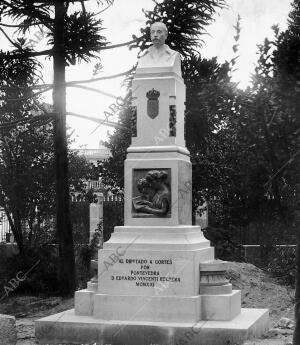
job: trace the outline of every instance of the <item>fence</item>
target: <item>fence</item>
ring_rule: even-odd
[[[5,242],[10,241],[10,237],[11,231],[8,219],[4,210],[2,209],[0,209],[0,242]]]
[[[113,232],[114,226],[123,225],[123,213],[124,201],[122,196],[112,195],[107,195],[103,197],[103,211],[104,217],[103,222],[104,228],[105,240],[109,240],[111,232]],[[73,222],[73,226],[77,232],[83,232],[82,235],[86,238],[88,238],[87,232],[89,231],[89,216],[88,203],[81,201],[76,200],[76,197],[73,197],[71,209]],[[0,208],[0,242],[11,242],[11,231],[8,219],[4,210]]]
[[[101,206],[102,210],[99,214],[96,204],[89,204],[89,202],[80,200],[75,196],[73,196],[71,206],[71,210],[73,226],[73,229],[75,233],[75,238],[83,235],[85,239],[88,238],[88,232],[94,232],[99,221],[100,213],[103,218],[103,231],[104,241],[106,241],[110,238],[111,234],[114,230],[114,227],[117,226],[123,225],[124,219],[124,200],[123,196],[115,195],[102,195],[101,200]]]
[[[110,238],[111,234],[114,230],[114,226],[119,226],[124,224],[124,200],[123,196],[111,195],[113,196],[104,196],[103,203],[103,223],[104,241],[106,241]]]

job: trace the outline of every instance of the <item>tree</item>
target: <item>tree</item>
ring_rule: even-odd
[[[294,227],[297,239],[296,260],[295,305],[295,327],[293,339],[293,344],[296,345],[300,343],[300,156],[299,152],[300,148],[300,115],[300,96],[299,92],[300,78],[300,0],[294,0],[292,3],[292,9],[289,15],[288,25],[288,29],[281,34],[281,39],[276,52],[274,60],[277,67],[276,73],[281,83],[284,90],[284,95],[291,102],[290,106],[292,107],[295,120],[294,123],[294,134],[291,139],[294,149],[294,153],[291,158],[288,165],[292,173],[292,182],[294,194]]]
[[[42,235],[36,231],[41,231],[41,225],[46,221],[51,221],[55,216],[55,171],[54,167],[53,128],[52,123],[35,123],[20,125],[16,128],[0,128],[3,135],[0,148],[1,149],[0,160],[0,184],[1,192],[0,205],[5,211],[9,220],[10,226],[24,262],[27,261],[28,252],[39,244],[38,238]],[[77,191],[82,191],[84,187],[83,178],[89,178],[90,166],[84,157],[78,156],[75,152],[69,151],[70,176],[70,187]]]
[[[204,199],[208,200],[213,197],[217,197],[224,188],[229,182],[227,178],[228,174],[224,169],[228,156],[223,148],[226,144],[233,146],[231,142],[232,135],[228,133],[225,125],[230,117],[233,101],[235,89],[234,85],[230,80],[230,67],[228,63],[222,64],[218,64],[216,58],[209,60],[193,55],[183,61],[183,77],[185,81],[187,89],[186,104],[186,143],[191,155],[191,161],[193,164],[193,196],[194,210]]]
[[[182,66],[187,89],[186,118],[186,140],[193,164],[193,199],[197,203],[204,197],[220,205],[215,221],[215,225],[227,229],[231,227],[243,227],[251,223],[270,228],[271,221],[277,228],[276,237],[283,239],[282,230],[288,230],[290,217],[288,195],[293,192],[291,171],[289,167],[297,151],[296,140],[298,131],[297,108],[297,96],[294,91],[296,86],[282,69],[295,66],[294,52],[296,48],[288,43],[290,54],[286,55],[283,43],[285,34],[280,34],[275,26],[275,41],[266,40],[259,48],[259,58],[252,86],[242,92],[230,79],[237,57],[222,65],[218,64],[215,59],[209,61],[201,58],[191,46],[183,44],[183,47],[190,47],[190,51],[181,50],[185,57]],[[110,138],[108,146],[112,151],[112,157],[101,166],[110,185],[116,184],[122,187],[122,162],[126,154],[126,150],[131,140],[126,128],[116,131]],[[120,114],[120,124],[127,128],[130,123],[130,110],[127,104]],[[179,9],[170,2],[169,6],[161,7],[166,11],[178,13]],[[177,39],[176,49],[181,47],[180,40],[186,36],[183,30],[180,37],[170,38],[170,42]],[[270,237],[267,232],[261,231],[261,241],[269,242]],[[160,15],[148,14],[151,19],[161,18]],[[240,27],[239,20],[236,26],[238,39]],[[176,32],[176,21],[170,22]],[[236,54],[239,41],[233,46]],[[140,46],[145,47],[141,41]]]
[[[206,26],[210,24],[213,20],[213,17],[218,9],[225,7],[227,1],[223,0],[194,0],[189,2],[180,0],[165,0],[161,2],[154,0],[155,5],[153,11],[144,11],[147,20],[146,22],[147,26],[141,29],[142,36],[135,46],[139,47],[142,52],[144,50],[149,46],[150,42],[149,28],[151,23],[159,21],[165,22],[167,24],[169,33],[166,43],[185,57],[190,56],[197,51],[197,47],[203,42],[202,37],[205,32],[206,34]]]
[[[88,61],[102,48],[106,46],[105,39],[101,34],[101,22],[95,14],[87,12],[83,1],[69,1],[57,0],[53,1],[33,0],[29,2],[25,0],[12,1],[4,0],[0,2],[0,12],[3,18],[11,18],[17,23],[13,25],[1,23],[1,31],[14,47],[14,50],[6,53],[0,52],[3,65],[9,61],[16,61],[39,56],[49,56],[53,58],[54,80],[53,85],[32,85],[25,90],[30,93],[29,97],[35,97],[40,93],[53,88],[54,137],[56,170],[56,194],[57,230],[59,241],[60,265],[60,279],[62,295],[68,295],[73,293],[75,289],[75,276],[73,242],[69,211],[69,196],[66,130],[65,120],[66,114],[66,92],[65,69],[68,64],[74,64],[81,60]],[[18,33],[23,34],[28,33],[32,27],[43,27],[48,38],[48,43],[52,48],[42,51],[35,51],[30,47],[26,47],[27,41],[22,37],[13,42],[2,27],[16,27]],[[76,5],[77,3],[81,4],[82,11],[70,12],[71,4]],[[33,94],[32,90],[41,90]],[[5,87],[14,87],[12,84]],[[54,19],[51,15],[54,11]]]
[[[29,228],[28,241],[32,239],[32,226],[36,216],[36,207],[39,206],[42,217],[46,210],[41,204],[50,198],[51,189],[43,190],[43,186],[52,185],[48,180],[51,174],[53,151],[51,132],[51,124],[47,118],[41,119],[30,114],[35,105],[32,100],[28,99],[28,94],[20,88],[1,90],[1,110],[2,116],[0,128],[1,133],[0,158],[0,205],[4,208],[9,220],[11,228],[22,256],[25,257],[24,221],[26,221]],[[38,66],[37,62],[32,59],[26,59],[21,62],[13,63],[9,61],[0,64],[2,78],[0,82],[2,87],[17,84],[25,88],[37,79],[35,72]]]
[[[54,80],[53,85],[39,86],[33,86],[37,89],[41,88],[41,93],[53,87],[54,129],[56,166],[57,228],[60,245],[60,277],[62,294],[67,295],[74,292],[75,286],[73,243],[69,212],[68,163],[66,145],[66,128],[65,124],[66,108],[66,101],[65,96],[66,86],[74,86],[76,82],[66,83],[65,78],[65,67],[69,64],[74,64],[81,60],[88,61],[99,51],[135,43],[138,47],[140,42],[145,38],[145,34],[139,38],[134,37],[132,41],[121,44],[108,46],[101,34],[101,20],[97,19],[97,14],[89,13],[85,7],[85,1],[79,0],[68,1],[60,0],[49,1],[43,0],[33,0],[29,2],[25,0],[14,1],[10,0],[2,0],[0,4],[0,11],[3,17],[10,17],[18,23],[12,26],[17,28],[19,32],[26,33],[34,26],[42,26],[47,30],[48,43],[52,48],[42,51],[34,51],[30,48],[23,48],[24,39],[12,41],[1,27],[1,31],[16,49],[12,52],[2,53],[3,59],[12,59],[41,56],[49,56],[53,58]],[[207,0],[195,1],[190,4],[177,0],[167,0],[162,3],[155,2],[156,6],[154,12],[157,16],[152,18],[150,12],[145,15],[151,20],[163,18],[165,13],[172,18],[175,25],[181,17],[177,15],[177,10],[187,16],[189,20],[185,21],[186,33],[184,37],[174,26],[173,32],[177,31],[176,37],[182,41],[183,51],[188,51],[188,44],[196,42],[199,33],[210,20],[216,8],[224,4],[223,0],[205,1]],[[71,13],[71,4],[80,4],[82,10]],[[11,26],[10,24],[1,24],[2,27]],[[194,28],[189,28],[190,20]],[[50,12],[54,12],[54,19],[53,19]],[[90,81],[79,81],[81,83]]]
[[[30,58],[16,63],[10,60],[0,66],[2,78],[0,84],[2,88],[1,95],[0,150],[0,205],[5,209],[13,233],[24,262],[26,258],[28,250],[35,245],[36,234],[34,225],[54,217],[55,209],[55,171],[53,165],[54,158],[53,135],[53,126],[51,118],[43,116],[37,105],[42,106],[30,98],[26,88],[38,78],[37,69],[39,65],[34,59]],[[70,185],[78,190],[83,187],[83,179],[89,172],[90,167],[84,158],[78,156],[75,152],[69,151],[69,157],[71,169],[70,178]],[[6,88],[7,85],[19,85],[23,88]]]
[[[284,169],[289,172],[290,178],[289,184],[292,186],[290,196],[293,200],[294,226],[297,241],[296,258],[296,271],[295,294],[295,327],[293,339],[293,345],[300,344],[300,153],[300,115],[300,91],[299,87],[300,83],[300,0],[294,0],[292,3],[292,9],[289,15],[288,24],[288,29],[280,34],[278,41],[277,48],[274,53],[274,63],[276,67],[274,73],[282,90],[282,94],[285,104],[290,110],[290,115],[293,119],[293,128],[289,137],[291,145],[293,149],[287,164],[285,164]]]

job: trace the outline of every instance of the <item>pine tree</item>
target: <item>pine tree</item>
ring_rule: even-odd
[[[98,14],[87,12],[85,5],[86,1],[82,0],[0,0],[0,14],[1,18],[0,31],[15,48],[7,52],[0,51],[0,63],[3,68],[11,61],[22,64],[24,60],[29,61],[37,57],[50,57],[53,62],[54,80],[52,85],[31,85],[23,90],[22,85],[12,85],[5,81],[2,90],[17,89],[27,92],[27,97],[33,99],[44,92],[53,89],[53,112],[44,115],[53,116],[54,126],[54,135],[56,178],[56,210],[57,232],[59,241],[60,273],[60,289],[63,296],[72,295],[76,287],[74,251],[72,229],[70,218],[69,201],[69,182],[67,148],[66,131],[66,88],[65,71],[67,66],[82,61],[89,61],[103,49],[119,46],[127,45],[128,42],[114,46],[107,46],[105,37],[101,35],[102,27],[102,21],[98,18]],[[41,51],[35,51],[31,40],[26,39],[24,35],[29,34],[30,30],[36,27],[40,28],[47,38],[48,49]],[[15,40],[10,37],[6,30],[15,29],[19,37]],[[93,0],[88,0],[100,6],[103,1]],[[81,10],[72,10],[72,6],[81,6]],[[3,22],[3,18],[15,23]],[[67,85],[69,86],[79,85],[74,82]],[[107,1],[109,5],[112,1]]]

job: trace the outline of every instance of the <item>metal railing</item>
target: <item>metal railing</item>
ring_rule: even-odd
[[[86,184],[86,188],[88,189],[99,190],[103,189],[103,183],[101,181],[97,180],[90,180],[85,182]]]

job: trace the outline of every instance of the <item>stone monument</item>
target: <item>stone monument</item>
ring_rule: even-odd
[[[214,249],[204,237],[199,226],[192,226],[192,168],[188,151],[185,146],[184,131],[185,85],[181,75],[180,55],[165,44],[167,29],[163,23],[154,23],[151,27],[151,36],[153,44],[139,61],[133,82],[132,121],[132,140],[125,163],[125,187],[124,226],[117,226],[110,239],[98,253],[98,282],[89,283],[87,289],[75,292],[75,309],[39,320],[36,324],[36,337],[41,344],[57,344],[62,343],[112,345],[147,345],[196,344],[201,345],[238,344],[251,335],[260,336],[268,328],[268,311],[260,309],[241,309],[241,292],[233,289],[224,274],[229,264],[214,259]]]

